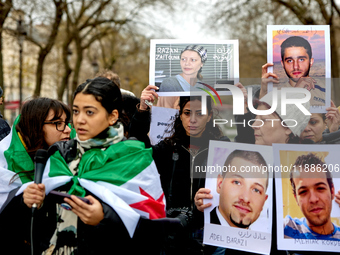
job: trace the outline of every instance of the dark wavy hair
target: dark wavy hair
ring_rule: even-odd
[[[182,96],[184,97],[180,97],[179,104],[180,109],[178,114],[176,114],[175,119],[173,122],[166,131],[166,132],[171,133],[173,134],[169,137],[164,138],[164,142],[168,144],[175,145],[173,144],[180,142],[178,141],[183,141],[187,136],[180,117],[183,112],[185,106],[189,101],[193,101],[197,100],[201,101],[201,96]],[[206,128],[204,132],[204,136],[211,139],[219,139],[222,135],[222,133],[218,126],[214,127],[213,124],[213,118],[211,118],[209,122],[206,124]],[[213,112],[211,102],[211,98],[207,96],[207,114],[212,114]]]
[[[311,168],[311,166],[318,166],[322,167],[322,171],[325,172],[325,177],[326,175],[328,185],[330,189],[334,188],[334,184],[333,182],[332,175],[324,161],[313,153],[309,153],[306,155],[302,155],[297,158],[290,172],[290,181],[292,188],[292,190],[295,197],[296,195],[296,187],[294,181],[294,172],[299,172],[299,170],[295,171],[297,167],[301,167],[303,168],[307,167]]]
[[[43,133],[43,127],[50,110],[53,110],[54,116],[51,121],[55,120],[60,119],[64,112],[66,115],[66,122],[70,121],[71,114],[71,110],[67,105],[60,101],[53,99],[42,97],[38,97],[40,98],[35,98],[28,101],[22,106],[20,119],[17,125],[16,124],[16,129],[20,134],[27,148],[28,153],[33,161],[36,151],[39,149],[47,149],[49,147],[45,141]]]

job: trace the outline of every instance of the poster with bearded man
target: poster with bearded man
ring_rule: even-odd
[[[217,141],[210,141],[208,157],[208,166],[201,168],[196,167],[195,171],[206,171],[206,177],[205,188],[200,189],[196,194],[195,199],[195,204],[200,211],[204,206],[204,243],[209,245],[218,246],[216,253],[223,247],[230,251],[224,253],[227,254],[238,254],[236,250],[266,254],[270,254],[271,244],[272,216],[272,173],[270,170],[273,164],[271,147],[267,146],[225,142]],[[205,197],[202,202],[200,197]]]
[[[267,28],[267,59],[268,63],[262,67],[262,85],[269,82],[268,91],[271,91],[273,87],[281,88],[286,87],[304,88],[310,91],[311,95],[310,104],[312,113],[326,113],[325,109],[331,105],[331,76],[330,39],[329,26],[324,25],[306,26],[302,25],[298,26],[288,25],[269,25]]]

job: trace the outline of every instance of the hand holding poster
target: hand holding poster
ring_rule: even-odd
[[[269,25],[267,28],[267,59],[268,63],[274,63],[273,67],[268,68],[268,72],[272,72],[278,76],[278,82],[274,82],[268,87],[268,91],[271,91],[272,87],[298,87],[308,89],[311,93],[311,112],[326,112],[325,109],[330,106],[331,88],[330,45],[330,39],[329,26],[311,26],[275,25]]]
[[[334,202],[335,195],[340,189],[340,167],[338,157],[340,150],[340,146],[318,145],[313,145],[313,149],[308,145],[297,145],[273,144],[275,165],[279,165],[284,171],[278,172],[274,175],[282,178],[276,178],[277,223],[278,248],[286,250],[289,246],[291,250],[320,251],[329,251],[338,252],[340,244],[340,209],[338,204]]]
[[[265,254],[269,254],[271,246],[272,202],[272,181],[271,174],[267,171],[272,163],[272,152],[271,147],[256,145],[210,141],[207,172],[206,188],[210,189],[213,196],[212,202],[206,199],[203,204],[212,203],[212,206],[208,208],[204,211],[205,224],[204,235],[204,243],[222,247]]]
[[[159,107],[153,106],[152,109],[152,114],[150,126],[150,131],[149,135],[151,144],[154,145],[158,143],[158,142],[171,135],[170,131],[169,133],[166,132],[168,128],[173,122],[178,111],[177,109]]]

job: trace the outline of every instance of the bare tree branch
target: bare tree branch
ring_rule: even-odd
[[[326,8],[326,7],[322,0],[316,0],[316,1],[318,4],[322,15],[324,19],[326,24],[329,24],[330,23],[332,19],[331,15],[328,14]]]
[[[339,16],[340,16],[340,10],[337,4],[337,2],[336,4],[334,0],[331,0],[331,2],[332,6]]]
[[[38,62],[36,74],[36,85],[34,93],[34,96],[40,96],[42,81],[43,71],[43,67],[44,61],[46,57],[51,50],[54,44],[59,30],[59,26],[61,22],[62,16],[64,12],[64,1],[62,0],[53,0],[56,9],[55,10],[55,16],[50,35],[49,34],[47,42],[44,47],[40,47],[40,49],[38,57]]]
[[[306,25],[317,24],[313,18],[307,14],[307,7],[302,4],[300,5],[302,6],[296,5],[298,4],[292,1],[287,2],[282,0],[272,0],[284,6],[293,12],[296,16],[302,23]]]

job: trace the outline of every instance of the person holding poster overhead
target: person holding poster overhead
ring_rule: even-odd
[[[331,107],[326,108],[327,112],[326,114],[322,113],[312,113],[311,117],[307,126],[301,135],[301,139],[311,139],[314,143],[325,144],[336,144],[340,143],[340,132],[339,128],[340,118],[340,113],[338,109],[331,100]]]
[[[262,145],[266,145],[270,146],[274,143],[300,143],[300,137],[299,137],[307,125],[310,118],[310,115],[306,115],[294,104],[287,104],[286,115],[282,115],[281,102],[281,91],[278,91],[277,100],[277,108],[272,114],[266,115],[260,115],[256,116],[255,121],[252,125],[253,130],[253,134],[245,134],[246,138],[250,138],[255,136],[255,144]],[[203,199],[212,199],[211,190],[203,188],[196,193],[195,202],[198,210],[202,211],[206,208],[210,207],[211,203],[203,204]],[[257,110],[267,110],[271,108],[273,104],[273,92],[270,92],[257,101]],[[276,230],[273,230],[272,250],[275,254],[286,253],[283,251],[278,251],[276,247]],[[284,119],[293,119],[297,120],[297,125],[289,125],[292,123],[285,123]],[[249,254],[248,252],[240,251],[236,251],[232,250],[233,254]],[[293,94],[288,98],[299,98],[300,95]],[[309,109],[309,102],[301,104],[306,108]],[[275,206],[274,208],[273,218],[275,221]],[[226,254],[231,251],[227,248]],[[266,119],[272,120],[267,122]],[[244,141],[249,140],[243,138]]]
[[[180,57],[180,63],[182,72],[174,77],[170,77],[163,80],[159,88],[159,92],[171,92],[188,91],[192,88],[197,85],[197,80],[202,80],[203,78],[201,74],[203,65],[207,59],[207,50],[203,46],[197,45],[188,45],[182,51]]]
[[[255,144],[266,145],[271,145],[274,143],[300,143],[300,136],[303,131],[307,125],[310,118],[310,116],[301,111],[296,104],[286,104],[286,114],[284,115],[282,114],[281,101],[281,91],[277,91],[277,105],[276,110],[272,113],[268,115],[256,115],[255,121],[252,125],[254,132],[255,140]],[[257,110],[267,110],[271,108],[275,99],[273,99],[273,94],[274,93],[270,92],[258,101]],[[300,94],[288,94],[286,98],[292,99],[296,98],[297,100],[303,96]],[[301,104],[303,107],[308,110],[310,105],[309,102]]]
[[[277,104],[276,110],[272,113],[267,115],[256,115],[249,111],[242,115],[234,118],[239,122],[243,121],[249,125],[238,125],[237,128],[238,133],[235,139],[236,142],[247,143],[253,143],[261,145],[271,145],[274,143],[301,143],[300,136],[307,125],[310,118],[310,116],[303,113],[296,104],[286,104],[286,114],[282,115],[281,102],[281,90],[277,90],[277,98],[273,99],[273,92],[268,93],[258,99],[255,99],[253,103],[256,110],[265,111],[270,109],[273,105],[274,100],[276,100]],[[287,99],[301,98],[305,95],[297,93],[298,94],[287,93]],[[301,104],[308,111],[310,106],[310,102]],[[249,107],[245,99],[245,108]],[[249,124],[253,121],[252,125]]]
[[[219,128],[213,126],[213,115],[211,102],[210,98],[207,98],[207,114],[204,116],[201,112],[202,105],[200,96],[193,97],[185,96],[181,96],[179,102],[179,112],[172,123],[171,130],[174,134],[162,140],[157,144],[153,146],[153,157],[159,172],[166,200],[167,212],[167,216],[172,218],[179,217],[184,220],[183,224],[184,228],[168,238],[165,250],[166,254],[202,254],[204,248],[202,245],[203,234],[202,233],[204,221],[202,213],[196,209],[194,202],[194,197],[197,191],[205,185],[205,172],[195,172],[195,167],[198,166],[202,167],[207,165],[208,148],[210,140],[216,140],[229,141],[228,137],[223,136]],[[130,135],[149,144],[149,139],[147,135],[150,124],[150,114],[148,106],[145,104],[145,100],[152,102],[159,95],[151,89],[158,89],[152,85],[148,85],[143,91],[141,97],[141,102],[130,124]]]
[[[334,198],[334,186],[331,174],[323,161],[312,152],[307,155],[298,156],[290,173],[290,181],[295,199],[302,212],[305,217],[301,219],[293,218],[289,215],[286,216],[284,224],[284,238],[305,239],[335,240],[340,242],[340,227],[331,222],[332,201]],[[320,165],[323,171],[310,171],[310,167]]]
[[[311,117],[308,124],[305,129],[300,136],[302,140],[306,140],[307,139],[311,140],[315,143],[325,144],[331,144],[340,143],[339,139],[340,135],[339,127],[340,121],[340,115],[339,110],[331,100],[331,106],[326,108],[327,113],[312,113]],[[266,63],[266,64],[262,66],[262,82],[260,90],[257,97],[261,98],[267,94],[267,86],[268,82],[272,82],[275,84],[279,83],[277,74],[267,72],[269,66],[274,66],[270,63]],[[243,142],[244,140],[243,135],[246,131],[239,127],[238,129],[242,135],[238,136],[238,141]],[[314,81],[310,78],[306,79],[306,81]],[[308,141],[302,141],[302,143],[309,143]],[[251,113],[249,112],[245,115],[250,115]],[[236,121],[240,121],[242,117],[237,118],[241,118]],[[271,80],[269,77],[275,78]],[[302,79],[298,81],[302,83]],[[247,119],[251,119],[251,117],[247,117]],[[328,128],[325,132],[326,126]],[[310,50],[310,47],[306,47]],[[257,89],[258,85],[255,85]],[[306,88],[309,88],[308,84]],[[314,92],[318,89],[316,88]]]

